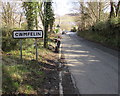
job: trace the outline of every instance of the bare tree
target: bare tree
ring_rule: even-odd
[[[19,10],[18,6],[22,8],[20,5],[21,4],[6,2],[2,2],[1,6],[2,4],[1,8],[2,6],[2,15],[1,13],[2,20],[2,24],[3,26],[14,27],[19,27],[18,24],[19,26],[22,20],[23,14],[19,11],[20,9]]]
[[[78,19],[77,22],[78,24],[79,22],[78,26],[79,24],[79,29],[82,29],[83,30],[88,28],[96,23],[96,22],[103,21],[105,17],[106,13],[104,13],[105,8],[107,4],[104,2],[89,2],[83,3],[85,2],[78,2],[80,3],[80,7],[79,12],[80,10],[79,18],[76,19]]]

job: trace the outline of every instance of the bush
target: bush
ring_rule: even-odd
[[[73,27],[71,30],[71,32],[76,32],[77,31],[76,27]]]
[[[120,23],[118,22],[118,18],[113,18],[113,19],[106,21],[102,22],[98,22],[92,26],[91,27],[89,30],[84,30],[79,32],[78,34],[83,37],[90,40],[101,43],[110,47],[113,48],[120,50],[120,38],[118,37],[120,34],[120,30],[119,32],[120,27]]]
[[[55,29],[54,32],[54,33],[58,33],[59,31],[59,29]]]
[[[13,39],[12,34],[12,33],[15,28],[12,29],[7,27],[2,28],[0,29],[2,32],[2,50],[4,51],[8,51],[13,50],[19,47],[18,46],[19,39]]]
[[[110,23],[114,25],[115,24],[119,24],[120,22],[119,18],[120,19],[119,17],[114,17],[116,18],[111,18]]]

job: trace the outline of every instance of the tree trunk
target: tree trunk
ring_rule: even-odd
[[[48,43],[47,45],[48,41],[48,35],[47,37],[48,32],[48,28],[47,15],[47,7],[46,9],[47,5],[47,2],[44,2],[44,48],[47,48]]]
[[[111,8],[110,13],[110,18],[115,17],[115,13],[114,6],[114,2],[111,1],[110,4]]]
[[[45,23],[44,28],[44,48],[47,48],[48,44],[48,34],[47,36],[48,32],[48,24]]]
[[[98,19],[100,22],[101,18],[101,2],[99,2],[99,17]]]
[[[116,17],[120,15],[120,0],[117,5],[116,12]]]
[[[22,17],[22,12],[20,15],[19,26],[21,29],[21,25]],[[13,22],[14,24],[14,21]]]

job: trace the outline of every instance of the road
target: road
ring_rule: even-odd
[[[83,39],[79,37],[74,33],[72,32],[70,32],[62,36],[62,52],[65,56],[66,62],[67,60],[67,65],[74,79],[74,81],[81,95],[82,94],[118,94],[118,61],[117,52],[113,50],[106,48],[100,45]]]

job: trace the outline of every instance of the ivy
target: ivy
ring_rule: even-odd
[[[35,18],[37,18],[36,9],[37,11],[36,6],[37,8],[37,2],[23,2],[23,6],[26,18],[28,26],[27,29],[29,30],[33,30],[35,26]]]

